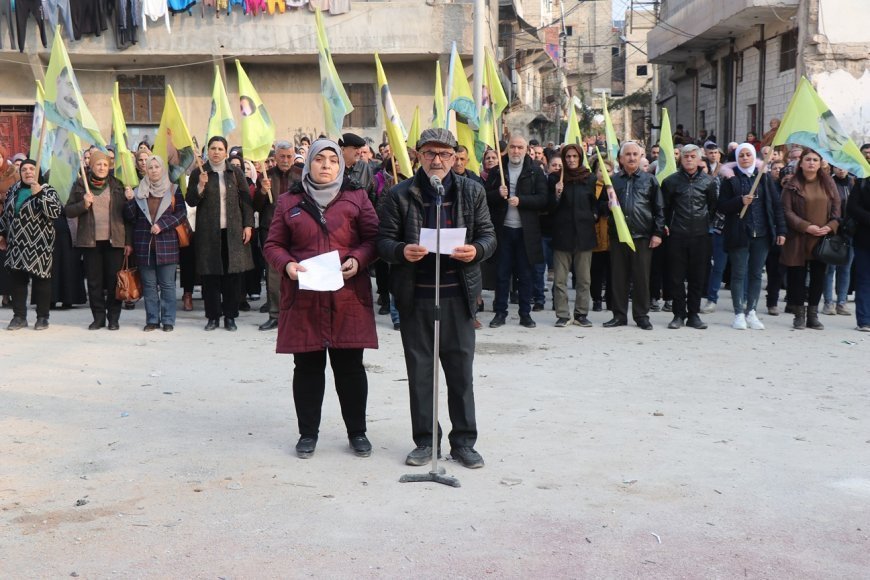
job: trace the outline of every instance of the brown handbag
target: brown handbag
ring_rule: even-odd
[[[117,272],[116,295],[116,300],[134,302],[139,300],[142,296],[142,285],[139,272],[136,267],[130,268],[128,262],[128,257],[125,256],[122,268]]]
[[[192,234],[192,230],[186,217],[181,220],[181,222],[175,227],[178,238],[178,244],[180,248],[184,248],[190,245]],[[171,210],[174,214],[175,206],[175,198],[173,193],[171,204]]]

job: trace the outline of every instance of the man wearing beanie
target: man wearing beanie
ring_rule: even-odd
[[[475,343],[474,314],[477,308],[476,299],[482,288],[479,262],[494,254],[496,242],[483,187],[474,181],[457,175],[452,171],[457,143],[453,135],[446,129],[428,129],[423,131],[416,145],[421,165],[413,177],[398,184],[386,194],[380,206],[379,256],[391,265],[391,291],[401,318],[401,335],[408,372],[413,440],[416,446],[406,458],[407,465],[422,466],[432,460],[432,449],[435,298],[435,257],[419,244],[421,228],[435,228],[439,209],[441,227],[446,228],[466,228],[465,244],[442,256],[440,278],[440,359],[447,385],[449,412],[452,428],[448,436],[452,457],[468,468],[482,468],[484,461],[474,448],[477,438],[472,371]],[[441,180],[444,190],[439,207],[437,191],[430,181],[434,176]]]

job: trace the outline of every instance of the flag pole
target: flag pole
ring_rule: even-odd
[[[748,195],[754,195],[760,182],[761,178],[765,171],[773,155],[774,148],[772,146],[764,159],[760,168],[758,168],[758,172]],[[739,219],[743,219],[748,209],[749,205],[744,205],[739,215]]]
[[[46,129],[47,125],[47,116],[44,109],[44,104],[43,107],[43,115],[40,132],[36,162],[36,167],[38,176],[42,174],[40,167],[42,157],[45,134]]]
[[[497,129],[497,122],[493,117],[493,127],[494,141],[497,154],[498,164],[502,186],[506,185],[503,168],[502,159],[502,154],[500,148],[499,137]]]

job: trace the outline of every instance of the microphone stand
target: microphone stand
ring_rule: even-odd
[[[425,474],[405,474],[400,478],[399,482],[433,482],[455,487],[460,487],[460,482],[454,477],[445,474],[445,469],[438,465],[439,432],[438,407],[440,372],[440,272],[441,259],[440,246],[441,220],[441,210],[444,192],[440,179],[434,177],[430,180],[436,191],[436,244],[435,267],[435,295],[434,318],[433,373],[433,414],[432,437],[432,461],[430,471]]]

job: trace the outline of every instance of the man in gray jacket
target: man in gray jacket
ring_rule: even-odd
[[[428,129],[423,131],[416,145],[421,165],[413,178],[401,182],[389,191],[380,206],[379,257],[391,265],[390,285],[401,320],[401,335],[408,374],[413,437],[416,447],[407,457],[406,464],[417,466],[428,464],[432,456],[435,295],[435,256],[419,244],[421,228],[435,228],[439,210],[442,228],[466,228],[465,244],[452,249],[452,254],[442,256],[440,277],[440,358],[447,386],[449,412],[452,428],[448,436],[452,457],[468,468],[482,468],[484,461],[474,448],[477,439],[472,370],[475,345],[474,312],[482,286],[479,262],[494,254],[496,241],[483,187],[477,182],[457,175],[452,171],[457,145],[455,137],[447,129]],[[437,191],[430,181],[434,176],[440,179],[444,189],[439,205]]]

